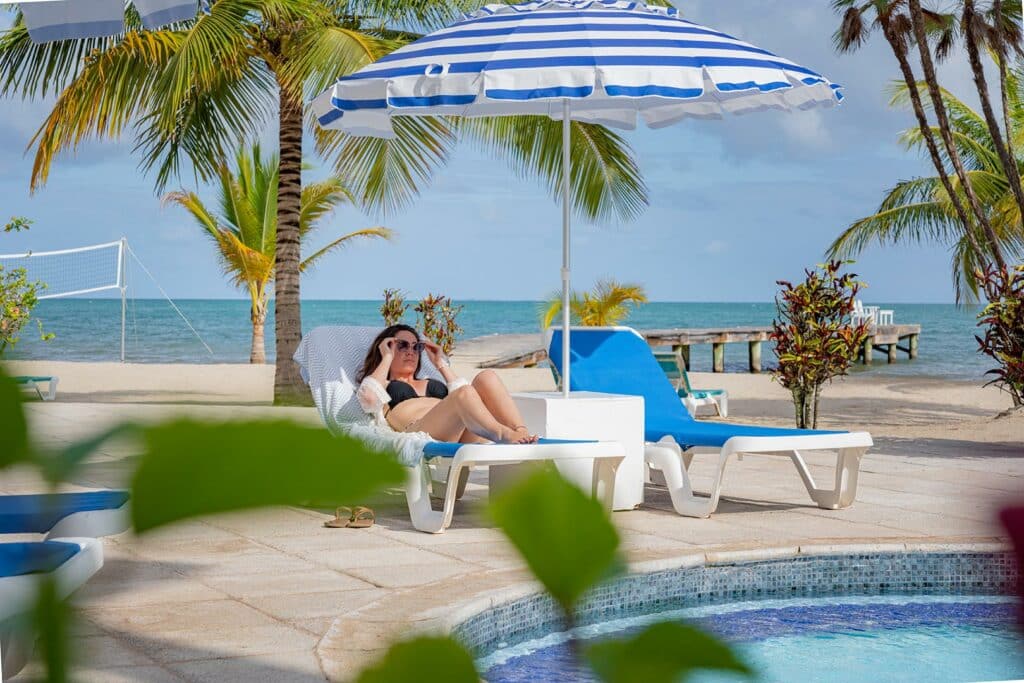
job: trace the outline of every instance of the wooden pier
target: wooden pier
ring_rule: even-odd
[[[717,373],[725,372],[725,345],[732,343],[747,343],[748,369],[753,373],[762,372],[762,344],[767,341],[772,328],[768,326],[746,326],[729,328],[685,328],[637,330],[652,347],[670,347],[681,354],[687,370],[690,370],[691,346],[699,344],[710,344],[712,348],[712,370]],[[911,360],[918,357],[918,344],[921,328],[918,324],[874,326],[857,358],[866,364],[871,364],[873,352],[877,350],[886,353],[888,362],[897,362],[897,350],[906,353]],[[531,349],[530,350],[480,362],[479,368],[502,368],[533,367],[547,359],[546,349]]]

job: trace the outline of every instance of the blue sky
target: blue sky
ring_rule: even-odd
[[[845,86],[846,101],[837,109],[787,114],[771,112],[717,121],[690,121],[657,131],[642,129],[624,134],[636,151],[650,191],[650,208],[632,224],[596,226],[576,218],[573,229],[573,283],[587,289],[601,276],[642,284],[653,301],[768,301],[774,296],[776,280],[798,278],[803,268],[819,262],[827,245],[852,221],[875,210],[885,191],[899,180],[930,172],[928,162],[898,144],[898,132],[912,124],[912,114],[887,107],[886,87],[898,74],[894,59],[880,39],[853,55],[835,55],[830,37],[839,20],[826,3],[799,3],[794,0],[687,0],[677,4],[686,17],[737,36],[814,69]],[[461,299],[540,299],[560,287],[560,209],[539,181],[518,178],[501,163],[467,146],[460,148],[421,198],[400,214],[381,218],[345,207],[324,223],[314,247],[341,233],[381,223],[398,231],[396,242],[363,242],[331,255],[302,280],[304,299],[376,299],[385,287],[397,287],[416,297],[436,291]],[[23,151],[50,104],[0,100],[0,218],[22,214],[36,220],[31,232],[3,236],[2,252],[68,248],[125,237],[172,298],[231,298],[243,296],[222,275],[211,244],[180,208],[161,205],[151,178],[140,174],[130,141],[91,143],[56,161],[48,184],[32,197],[27,190],[32,158]],[[882,302],[952,302],[948,253],[942,246],[870,248],[853,267],[869,285],[864,299]],[[945,68],[944,84],[967,96],[971,87],[964,59]],[[137,298],[159,295],[140,272],[134,278]],[[192,178],[184,178],[181,187],[194,188]],[[213,201],[208,187],[200,193]]]

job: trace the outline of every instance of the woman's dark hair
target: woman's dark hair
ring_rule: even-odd
[[[372,342],[362,367],[357,374],[356,381],[361,382],[364,378],[372,373],[380,364],[382,360],[382,355],[378,347],[384,339],[390,337],[394,337],[399,331],[406,331],[412,333],[419,342],[421,338],[416,329],[408,325],[402,324],[397,324],[385,328]],[[414,378],[419,379],[419,374],[421,367],[421,356],[417,354],[417,364],[414,374]]]

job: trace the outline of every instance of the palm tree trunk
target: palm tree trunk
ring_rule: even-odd
[[[980,54],[977,37],[976,24],[978,17],[975,11],[974,0],[964,0],[963,17],[963,25],[966,45],[969,61],[980,100],[984,117],[1005,174],[1018,205],[1021,215],[1024,216],[1024,194],[1017,166],[1003,138],[1002,132],[991,104],[988,86]],[[1002,88],[1005,115],[1005,101],[1004,68],[1000,57],[1000,82]],[[1011,134],[1011,128],[1007,127],[1007,139]],[[1001,30],[997,42],[1001,45]],[[1002,18],[997,16],[997,27]]]
[[[954,189],[938,149],[931,125],[928,119],[921,99],[917,81],[909,61],[905,41],[896,31],[889,20],[882,20],[883,33],[897,59],[902,75],[907,86],[914,113],[934,167],[959,219],[963,225],[966,237],[974,250],[978,253],[982,253],[972,230],[973,221],[970,220],[958,193]]]
[[[253,297],[251,310],[252,336],[250,358],[250,364],[265,364],[266,360],[265,353],[265,322],[267,310],[267,292],[261,288],[252,290]]]
[[[1003,267],[1005,263],[999,246],[998,239],[969,181],[961,159],[953,140],[946,110],[941,97],[940,89],[925,30],[922,10],[920,0],[908,0],[909,13],[920,56],[923,72],[936,116],[938,127],[951,162],[963,188],[967,201],[983,230],[990,247],[989,252],[999,267]],[[964,227],[969,231],[970,225]],[[983,257],[985,252],[979,252]]]
[[[300,217],[303,114],[301,97],[279,83],[279,146],[280,162],[275,264],[275,321],[276,361],[274,395],[275,404],[309,403],[309,392],[299,373],[299,369],[293,358],[301,337],[300,280],[300,248],[299,229]]]

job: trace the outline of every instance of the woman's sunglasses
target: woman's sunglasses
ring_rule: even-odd
[[[409,342],[406,340],[396,340],[395,347],[398,351],[405,351],[411,349],[418,353],[423,351],[426,346],[424,342]]]

